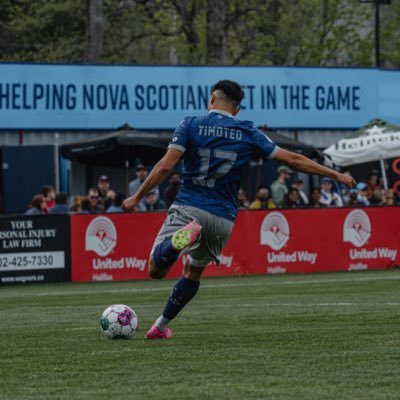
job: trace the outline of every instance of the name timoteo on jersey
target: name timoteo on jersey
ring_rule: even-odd
[[[168,147],[184,152],[183,160],[182,181],[180,190],[174,204],[188,205],[202,209],[221,217],[233,221],[237,214],[237,193],[240,187],[243,167],[247,164],[255,152],[266,158],[273,158],[279,148],[264,133],[256,129],[251,121],[240,121],[222,111],[211,111],[206,116],[185,118],[177,128]]]

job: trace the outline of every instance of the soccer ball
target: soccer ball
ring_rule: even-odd
[[[100,320],[101,330],[105,336],[111,339],[122,338],[127,339],[132,338],[135,334],[137,329],[138,323],[138,319],[136,313],[128,306],[121,304],[112,305],[105,309],[102,315]]]

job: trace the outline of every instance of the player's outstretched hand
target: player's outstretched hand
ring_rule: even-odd
[[[132,196],[125,199],[122,204],[122,209],[126,212],[131,212],[135,211],[136,207],[137,206],[139,202],[137,201],[135,196]]]
[[[354,188],[356,186],[356,182],[354,178],[351,175],[347,174],[339,174],[337,178],[337,180],[338,182],[343,184],[350,188]]]

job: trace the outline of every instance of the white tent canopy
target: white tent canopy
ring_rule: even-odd
[[[347,138],[341,140],[337,143],[324,150],[324,152],[332,161],[335,164],[342,167],[380,160],[385,189],[387,189],[387,184],[386,173],[383,160],[388,158],[392,158],[400,156],[400,127],[393,125],[381,120],[376,119],[371,121],[365,126],[355,132]]]

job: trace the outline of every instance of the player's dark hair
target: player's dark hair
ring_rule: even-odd
[[[212,92],[219,90],[223,93],[226,98],[225,100],[231,104],[234,108],[238,108],[241,102],[244,97],[244,92],[241,86],[236,82],[229,80],[221,80],[216,83],[212,88]]]

